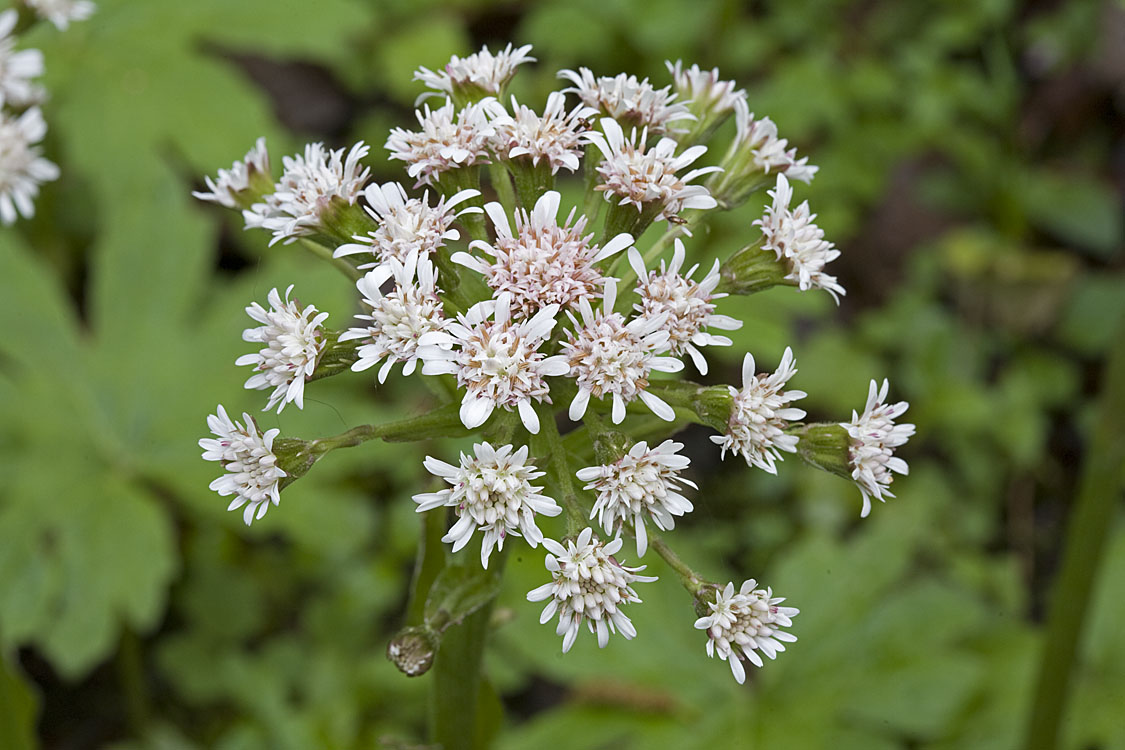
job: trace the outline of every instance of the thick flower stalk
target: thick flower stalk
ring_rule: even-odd
[[[223,407],[207,421],[214,436],[199,441],[206,459],[221,462],[225,473],[211,485],[250,521],[278,502],[280,488],[302,477],[326,454],[372,441],[459,440],[467,449],[447,464],[434,447],[423,461],[413,499],[425,525],[406,626],[392,640],[387,654],[411,677],[435,668],[435,734],[446,747],[474,734],[474,691],[492,600],[500,588],[509,536],[545,547],[550,581],[528,593],[570,651],[583,627],[605,648],[613,634],[638,637],[629,613],[642,605],[635,584],[655,581],[618,557],[627,542],[641,556],[656,553],[691,596],[709,655],[725,659],[738,682],[745,681],[744,660],[760,666],[786,649],[796,610],[753,581],[720,585],[690,567],[672,548],[685,516],[708,502],[689,476],[689,455],[733,456],[774,475],[786,454],[859,485],[868,515],[872,498],[888,498],[893,475],[908,472],[900,452],[915,427],[896,423],[908,405],[886,402],[888,385],[872,385],[864,413],[807,423],[793,349],[786,346],[775,371],[760,372],[730,298],[768,288],[825,289],[839,301],[845,290],[824,269],[840,252],[824,238],[806,201],[794,207],[791,185],[816,173],[767,119],[751,116],[742,89],[713,70],[669,62],[667,86],[625,74],[600,79],[584,68],[559,73],[572,86],[550,94],[543,109],[502,105],[510,79],[532,59],[529,48],[510,45],[495,55],[486,48],[415,76],[445,103],[417,111],[418,129],[394,128],[385,140],[390,160],[405,169],[399,180],[370,184],[363,143],[332,151],[317,143],[289,159],[275,186],[263,141],[195,194],[203,200],[243,212],[247,225],[268,228],[275,242],[297,240],[347,275],[354,286],[355,317],[345,330],[326,330],[324,314],[272,291],[268,308],[250,305],[257,326],[245,333],[260,349],[237,360],[256,369],[246,386],[272,390],[267,409],[297,403],[324,378],[358,371],[377,396],[423,383],[402,405],[428,404],[428,411],[382,424],[357,424],[336,435],[303,441],[230,420]],[[36,161],[42,121],[35,111],[0,123],[0,167],[0,218],[30,213],[30,198],[54,169]],[[735,138],[718,166],[696,166],[714,145],[716,127],[734,114]],[[721,232],[707,232],[716,208],[733,209],[772,184],[770,193]],[[688,423],[714,432],[695,446],[673,439]],[[688,358],[713,386],[677,378]],[[715,515],[695,512],[687,518],[701,532]],[[646,238],[645,229],[659,220],[669,225],[660,237]],[[741,383],[728,368],[741,357]],[[451,547],[434,555],[438,537]],[[747,236],[727,239],[732,226]]]

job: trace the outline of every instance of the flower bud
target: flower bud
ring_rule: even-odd
[[[750,245],[733,254],[720,268],[721,280],[716,291],[739,295],[747,295],[764,290],[777,285],[787,284],[786,276],[789,272],[787,265],[777,258],[776,254],[757,245]]]
[[[282,489],[306,474],[325,452],[317,449],[316,441],[309,441],[297,438],[279,438],[274,440],[272,448],[277,460],[276,465],[287,474],[280,482],[280,488]]]

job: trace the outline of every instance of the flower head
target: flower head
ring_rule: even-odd
[[[892,404],[884,404],[888,394],[889,382],[885,378],[880,388],[875,380],[871,380],[865,410],[861,416],[854,411],[851,422],[840,424],[846,429],[851,440],[849,455],[853,478],[863,495],[862,518],[870,513],[872,496],[885,503],[885,497],[895,497],[888,489],[893,479],[892,472],[908,475],[908,465],[904,460],[893,455],[894,449],[905,444],[915,431],[915,426],[909,423],[895,424],[894,420],[906,412],[910,404],[904,401]]]
[[[345,149],[331,150],[318,143],[308,144],[303,153],[292,157],[283,157],[283,173],[275,188],[275,192],[265,196],[262,203],[257,203],[243,213],[248,227],[262,227],[274,233],[270,245],[280,241],[290,243],[299,237],[313,235],[323,230],[333,204],[354,205],[362,192],[371,171],[360,162],[369,152],[369,146],[360,141],[345,153]]]
[[[638,80],[635,76],[622,73],[615,77],[595,77],[587,67],[577,70],[562,70],[557,77],[569,80],[576,85],[562,91],[576,94],[584,105],[596,109],[625,126],[644,129],[656,135],[675,132],[674,123],[695,119],[685,105],[676,101],[676,95],[667,87],[657,89],[651,85],[648,79]]]
[[[759,589],[754,578],[744,582],[736,593],[733,583],[728,583],[722,591],[716,590],[714,600],[706,603],[711,614],[698,619],[694,624],[697,629],[706,630],[709,638],[705,648],[712,659],[716,654],[728,663],[735,679],[740,685],[746,680],[742,659],[747,660],[759,667],[763,666],[762,654],[771,659],[776,658],[776,653],[785,651],[784,643],[795,642],[798,638],[782,628],[790,627],[799,610],[792,607],[778,606],[786,599],[773,596],[771,588]]]
[[[235,361],[238,366],[251,365],[257,371],[245,383],[246,388],[260,390],[272,387],[274,390],[265,409],[270,410],[277,404],[279,414],[290,401],[303,408],[304,383],[313,373],[326,344],[326,338],[322,324],[329,314],[309,305],[302,308],[298,302],[288,299],[294,285],[289,285],[283,302],[276,287],[268,295],[269,311],[255,302],[246,308],[247,315],[263,325],[243,331],[243,340],[264,344],[259,352],[241,356]]]
[[[228,512],[247,505],[242,516],[248,526],[255,518],[262,519],[270,504],[279,505],[279,480],[288,475],[277,466],[277,458],[273,451],[273,443],[280,431],[275,428],[261,434],[250,414],[243,413],[245,425],[232,421],[223,406],[218,405],[217,414],[208,416],[208,426],[216,438],[199,439],[199,445],[204,451],[202,457],[206,460],[220,462],[226,473],[211,482],[209,487],[221,496],[236,495],[228,507]]]
[[[491,146],[501,160],[529,160],[534,167],[542,162],[550,168],[551,174],[556,174],[561,167],[573,172],[578,169],[586,140],[585,135],[589,128],[588,119],[596,115],[598,111],[582,104],[566,113],[564,93],[555,91],[549,95],[542,115],[512,99],[512,115],[499,108],[492,122],[495,132]]]
[[[0,223],[11,225],[19,215],[30,219],[34,214],[34,200],[37,196],[42,183],[57,179],[60,171],[55,164],[40,156],[40,150],[36,145],[46,134],[46,124],[38,107],[32,107],[17,117],[12,117],[0,111]]]
[[[685,274],[681,273],[685,252],[682,241],[677,238],[674,243],[674,254],[670,265],[666,267],[663,260],[659,271],[647,271],[639,252],[632,247],[627,257],[638,278],[638,293],[642,300],[633,307],[643,317],[667,316],[662,328],[670,335],[666,346],[673,356],[679,357],[688,353],[701,374],[708,374],[708,365],[698,347],[710,345],[729,346],[733,343],[729,337],[709,333],[703,329],[737,330],[743,323],[729,316],[716,314],[714,301],[728,295],[713,292],[720,280],[718,259],[700,282],[691,279],[698,267],[692,266]]]
[[[41,101],[44,96],[43,89],[32,81],[42,75],[44,69],[42,53],[36,49],[15,50],[16,38],[12,33],[19,19],[19,14],[14,8],[0,12],[0,106],[9,105],[20,107]]]
[[[824,232],[813,221],[817,215],[811,213],[807,199],[794,210],[789,207],[792,197],[792,190],[785,174],[778,174],[776,187],[768,193],[773,199],[772,206],[767,207],[764,216],[753,223],[762,230],[764,249],[773,251],[778,259],[787,265],[789,269],[786,279],[796,282],[802,291],[814,288],[826,289],[839,303],[839,296],[847,293],[834,277],[823,272],[825,265],[839,256],[841,252],[824,239]]]
[[[718,68],[707,71],[701,70],[697,64],[685,69],[678,59],[674,64],[670,61],[666,61],[666,66],[673,78],[677,95],[696,119],[686,141],[691,142],[698,142],[707,138],[734,110],[736,101],[746,101],[746,91],[737,88],[735,81],[722,81]]]
[[[590,398],[612,397],[612,423],[619,424],[624,420],[627,403],[639,398],[660,418],[671,421],[675,418],[674,410],[664,401],[647,390],[651,371],[676,372],[684,368],[681,360],[656,354],[668,343],[668,333],[662,329],[666,319],[663,315],[652,318],[639,317],[627,322],[623,315],[613,311],[616,300],[616,279],[610,278],[605,281],[602,309],[595,313],[587,297],[579,301],[580,321],[567,311],[575,326],[574,331],[567,331],[567,341],[562,343],[562,349],[569,361],[569,374],[576,379],[578,391],[570,406],[569,417],[576,421],[582,418],[587,409]]]
[[[638,132],[634,129],[630,138],[626,139],[622,127],[614,120],[604,117],[600,121],[605,135],[592,130],[588,135],[589,140],[598,147],[604,158],[597,169],[602,181],[595,189],[604,192],[606,201],[616,198],[619,205],[634,205],[639,213],[648,208],[654,212],[654,218],[665,220],[675,217],[684,209],[709,209],[718,205],[705,186],[687,184],[700,175],[718,171],[719,167],[707,167],[692,170],[682,176],[676,174],[694,162],[707,150],[705,146],[693,146],[676,155],[677,142],[663,137],[651,149],[644,146],[648,135],[642,132],[638,143]]]
[[[452,260],[483,274],[489,286],[498,293],[511,292],[515,314],[526,318],[551,305],[564,308],[577,306],[578,300],[599,297],[605,278],[595,264],[631,245],[634,237],[626,233],[618,234],[601,247],[592,242],[594,234],[585,234],[587,220],[584,215],[575,220],[576,209],[572,209],[564,222],[559,225],[558,212],[561,198],[558,192],[548,191],[539,198],[531,212],[516,210],[514,233],[502,205],[492,202],[484,207],[495,228],[496,238],[494,242],[475,241],[469,244],[493,257],[490,263],[464,252],[454,254]]]
[[[810,182],[819,168],[808,164],[807,156],[797,160],[795,148],[789,148],[787,140],[779,138],[777,127],[768,117],[757,119],[750,112],[744,100],[739,99],[734,102],[736,121],[736,135],[729,148],[723,163],[724,172],[721,177],[712,179],[711,191],[727,208],[742,204],[755,190],[761,187],[771,173],[784,173],[789,179]]]
[[[795,452],[798,438],[785,432],[789,421],[803,419],[805,410],[787,406],[791,402],[805,397],[807,393],[797,390],[784,391],[783,387],[796,372],[792,350],[787,346],[777,370],[771,374],[756,374],[754,357],[747,352],[742,367],[743,386],[740,390],[728,385],[733,400],[726,434],[711,437],[712,441],[722,447],[722,458],[729,449],[736,456],[741,454],[749,465],[756,466],[770,473],[776,474],[775,462],[782,459],[779,451]]]
[[[619,532],[624,521],[633,521],[638,557],[643,556],[647,549],[646,519],[650,518],[661,531],[674,529],[674,518],[693,510],[693,504],[681,494],[680,483],[697,489],[696,484],[678,475],[691,463],[688,458],[677,453],[684,447],[682,443],[667,440],[652,449],[643,441],[636,444],[623,456],[612,464],[583,468],[576,473],[577,478],[587,483],[583,489],[596,491],[597,498],[589,518],[598,517],[599,524],[608,533]]]
[[[351,328],[339,336],[340,341],[359,340],[358,359],[352,366],[352,371],[363,371],[385,360],[378,373],[378,381],[383,384],[395,363],[404,362],[403,374],[409,376],[415,371],[419,357],[419,341],[424,334],[443,329],[446,325],[436,283],[437,272],[429,259],[414,252],[403,263],[393,257],[358,280],[356,284],[370,313],[357,315],[358,319],[368,321],[364,326]],[[395,287],[385,295],[380,288],[393,277]]]
[[[454,374],[465,392],[460,411],[462,423],[471,430],[485,423],[497,407],[510,411],[517,410],[525,427],[533,434],[538,433],[540,424],[533,403],[550,402],[546,377],[566,375],[569,368],[562,355],[547,356],[538,349],[548,339],[556,323],[557,305],[549,305],[527,320],[512,320],[512,295],[504,291],[495,299],[479,303],[442,330],[425,334],[420,340],[424,374]]]
[[[527,462],[528,450],[526,445],[513,452],[513,446],[507,445],[495,450],[488,442],[474,445],[474,456],[461,454],[458,467],[427,456],[424,463],[427,470],[452,486],[434,493],[421,493],[413,497],[421,512],[444,506],[453,507],[457,520],[441,541],[453,543],[453,552],[457,552],[467,544],[477,529],[482,531],[481,563],[486,569],[493,548],[501,549],[508,535],[522,536],[534,548],[544,539],[535,521],[536,514],[552,517],[561,514],[561,509],[554,500],[541,494],[542,487],[531,486],[531,482],[544,474]]]
[[[212,202],[231,208],[239,208],[242,204],[241,199],[243,193],[251,189],[256,184],[269,183],[272,191],[272,179],[268,152],[265,137],[260,137],[242,160],[234,162],[230,170],[218,169],[217,178],[205,177],[208,192],[196,191],[191,194],[201,200]]]
[[[460,93],[467,99],[473,100],[488,96],[499,96],[515,73],[518,66],[536,59],[528,54],[533,45],[524,45],[515,49],[509,43],[506,48],[495,55],[485,46],[478,52],[463,58],[454,55],[444,69],[436,72],[421,66],[413,77],[434,91],[419,95],[418,102],[428,97],[442,95],[455,98]]]
[[[68,27],[70,22],[85,20],[91,16],[96,8],[95,4],[87,0],[22,0],[26,5],[35,11],[38,16],[48,21],[61,31],[65,31]]]
[[[493,126],[489,123],[485,103],[469,104],[458,111],[451,100],[435,111],[424,105],[422,110],[415,113],[421,127],[420,131],[408,131],[401,128],[393,128],[384,146],[391,153],[389,158],[404,160],[408,165],[408,175],[416,179],[416,185],[435,185],[442,175],[448,171],[488,162],[488,145],[495,132]]]
[[[459,239],[459,232],[451,226],[462,214],[481,213],[480,207],[468,205],[456,211],[458,205],[479,195],[479,190],[470,189],[459,191],[448,199],[440,196],[436,206],[430,206],[428,190],[421,199],[408,197],[404,188],[399,183],[389,182],[382,185],[369,185],[363,193],[368,204],[367,213],[378,223],[378,228],[366,236],[356,236],[357,243],[341,244],[334,252],[334,257],[358,254],[370,254],[374,256],[373,262],[358,265],[360,269],[370,268],[392,258],[404,263],[412,253],[427,257],[443,246],[445,242]]]
[[[533,602],[549,600],[540,617],[540,622],[545,623],[557,614],[559,619],[556,633],[564,637],[562,651],[567,653],[576,640],[581,624],[585,622],[590,632],[597,634],[599,647],[603,648],[607,645],[610,633],[619,633],[629,641],[637,634],[629,618],[621,609],[625,604],[642,602],[633,589],[633,583],[656,581],[655,577],[637,575],[646,566],[630,567],[622,565],[614,556],[624,543],[619,537],[607,544],[595,539],[591,528],[586,528],[573,540],[566,540],[566,547],[550,538],[542,541],[549,553],[545,559],[545,566],[552,575],[552,581],[529,592],[526,599]]]

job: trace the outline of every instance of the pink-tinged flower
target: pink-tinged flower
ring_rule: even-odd
[[[228,507],[228,512],[246,505],[242,518],[248,526],[255,518],[262,519],[270,504],[279,505],[279,481],[288,475],[277,466],[277,458],[273,451],[273,443],[280,431],[275,428],[261,434],[250,414],[243,413],[245,426],[230,419],[223,406],[218,405],[217,414],[208,416],[208,425],[215,438],[199,439],[199,445],[204,451],[203,460],[220,462],[226,473],[210,483],[210,489],[222,496],[236,495]]]
[[[426,98],[433,96],[453,97],[457,94],[463,94],[470,99],[477,99],[484,96],[499,96],[514,75],[519,65],[537,60],[528,54],[533,45],[525,45],[514,49],[511,43],[503,50],[493,55],[486,45],[478,52],[462,58],[454,55],[441,71],[434,71],[422,66],[414,74],[414,80],[420,81],[432,90],[419,96],[416,105]]]
[[[0,111],[0,223],[11,225],[21,215],[26,218],[31,218],[35,212],[34,200],[38,195],[41,184],[59,178],[59,169],[55,164],[41,156],[38,144],[46,134],[46,124],[38,107],[31,107],[16,118]]]
[[[615,77],[596,77],[586,67],[577,71],[561,70],[557,77],[573,82],[574,86],[562,91],[576,94],[584,105],[597,110],[625,126],[644,129],[656,135],[677,132],[677,128],[682,129],[683,121],[694,120],[693,116],[684,104],[676,101],[676,96],[667,86],[657,90],[647,79],[639,80],[635,76],[622,73]]]
[[[489,162],[489,141],[496,133],[488,118],[485,102],[468,105],[458,111],[450,99],[444,106],[431,111],[428,105],[423,105],[423,110],[415,112],[421,129],[413,132],[394,127],[384,147],[390,152],[390,158],[407,162],[407,174],[416,180],[415,187],[422,185],[435,185],[438,179],[448,171]]]
[[[745,680],[744,659],[759,667],[764,665],[761,654],[772,660],[778,653],[786,650],[784,644],[797,641],[797,637],[782,628],[792,627],[792,618],[799,614],[799,609],[779,605],[786,599],[773,596],[771,588],[759,589],[754,578],[744,582],[736,593],[732,582],[721,591],[716,590],[714,600],[707,603],[710,614],[695,621],[696,629],[706,630],[709,638],[705,648],[712,659],[716,654],[729,665],[736,681],[741,685]]]
[[[492,141],[492,148],[500,159],[507,161],[529,161],[532,166],[548,165],[553,176],[561,167],[573,172],[578,169],[586,141],[586,134],[589,129],[588,119],[596,115],[598,111],[580,104],[568,113],[565,108],[565,94],[556,91],[549,95],[542,115],[512,99],[512,115],[498,104],[492,122],[495,132]]]
[[[464,252],[455,253],[451,260],[483,274],[487,283],[496,293],[511,292],[516,315],[528,317],[551,305],[572,309],[580,300],[599,297],[605,278],[596,265],[600,261],[611,257],[632,244],[634,238],[626,232],[615,236],[602,247],[593,243],[593,234],[585,234],[587,223],[585,215],[575,220],[575,208],[560,226],[558,219],[560,193],[549,190],[539,198],[531,212],[517,208],[514,232],[502,205],[494,202],[486,205],[485,210],[494,225],[496,237],[495,242],[474,241],[469,245],[493,257],[492,263]]]
[[[242,160],[234,162],[230,170],[219,169],[215,180],[208,176],[204,177],[208,192],[196,191],[191,194],[198,199],[215,203],[230,208],[238,208],[242,205],[239,199],[242,193],[250,189],[254,182],[268,182],[272,185],[269,157],[265,137],[260,137]]]

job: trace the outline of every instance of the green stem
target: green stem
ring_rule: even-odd
[[[137,738],[143,735],[149,723],[151,714],[149,697],[146,683],[142,648],[139,637],[128,627],[122,631],[116,662],[117,670],[123,694],[126,714],[130,729]]]
[[[513,215],[515,204],[515,194],[512,183],[512,179],[505,165],[498,160],[493,160],[488,166],[489,180],[505,212],[509,216]]]
[[[572,471],[567,458],[567,452],[557,426],[553,412],[549,406],[541,405],[539,412],[540,418],[540,433],[532,438],[537,454],[548,457],[547,469],[550,478],[558,489],[562,505],[567,514],[567,534],[576,533],[588,524],[587,514],[583,511],[573,479]]]
[[[699,576],[685,563],[676,554],[661,538],[650,534],[649,544],[673,570],[686,590],[695,597],[707,582]]]
[[[367,424],[358,426],[335,436],[315,439],[309,442],[309,452],[315,455],[322,455],[338,448],[353,447],[374,439],[380,439],[390,442],[412,442],[434,437],[447,437],[464,431],[459,418],[459,404],[448,404],[421,415],[378,425]]]
[[[1058,746],[1059,734],[1069,695],[1081,635],[1097,573],[1104,553],[1122,483],[1122,466],[1125,462],[1125,323],[1123,319],[1106,367],[1103,395],[1078,491],[1077,501],[1069,522],[1062,564],[1054,585],[1050,604],[1034,701],[1030,713],[1024,747],[1030,750],[1049,750]]]
[[[358,270],[350,264],[343,258],[337,258],[333,257],[333,250],[317,242],[307,239],[300,239],[300,244],[314,255],[329,262],[344,274],[354,281],[362,277],[363,273]]]
[[[421,514],[420,542],[416,554],[410,597],[407,609],[406,621],[408,625],[419,625],[423,623],[426,600],[435,580],[445,564],[446,554],[441,540],[447,530],[447,514],[444,508],[438,508]]]
[[[478,743],[477,709],[481,684],[481,663],[494,603],[490,602],[467,617],[459,626],[452,627],[443,638],[434,663],[429,716],[430,738],[444,750],[473,750],[484,747]]]

